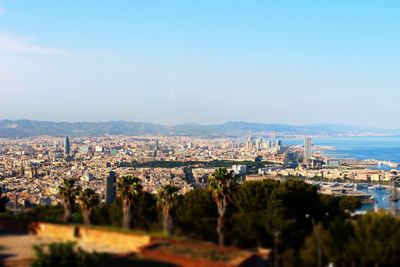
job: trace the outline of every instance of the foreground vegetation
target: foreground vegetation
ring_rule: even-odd
[[[35,256],[31,265],[33,267],[72,267],[70,266],[79,267],[100,267],[117,266],[122,267],[126,266],[149,267],[166,267],[173,266],[168,264],[132,256],[118,257],[104,253],[88,253],[79,248],[76,248],[75,243],[71,242],[65,243],[52,243],[48,245],[36,246],[34,247],[35,251]]]
[[[114,203],[98,205],[91,207],[90,223],[96,225],[118,227],[124,226],[130,229],[151,232],[159,232],[164,231],[175,236],[215,242],[221,244],[237,246],[242,248],[265,247],[273,248],[282,266],[322,266],[332,262],[337,266],[400,266],[400,219],[385,213],[370,214],[354,218],[348,215],[361,204],[356,199],[348,197],[339,198],[319,194],[314,187],[299,180],[290,179],[285,182],[269,180],[236,184],[234,176],[220,168],[210,178],[210,186],[206,189],[197,189],[180,196],[174,188],[165,188],[157,195],[142,191],[135,178],[120,178],[118,193],[119,197]],[[20,216],[35,220],[41,220],[53,222],[62,222],[65,217],[64,207],[38,207]],[[89,220],[83,214],[91,201],[80,201],[71,214],[70,222],[81,223]],[[78,194],[74,192],[80,199],[85,195],[93,197],[92,192]]]

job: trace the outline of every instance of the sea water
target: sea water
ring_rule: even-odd
[[[315,138],[312,139],[313,146],[319,146],[334,147],[334,150],[325,150],[321,152],[326,155],[333,158],[346,159],[356,159],[361,160],[372,159],[384,161],[390,161],[396,163],[400,163],[400,136],[381,136],[377,137],[337,137]],[[303,145],[303,139],[282,139],[283,145]],[[386,170],[390,170],[392,168],[388,166],[376,166],[375,168]]]
[[[367,193],[372,195],[377,202],[374,204],[370,204],[364,205],[359,209],[363,211],[364,211],[380,209],[391,209],[395,207],[396,207],[396,211],[397,210],[399,206],[399,202],[395,203],[391,201],[390,197],[390,193],[389,189],[378,190],[374,190],[362,189],[364,190],[359,190]]]
[[[312,140],[313,146],[325,146],[334,147],[334,150],[325,150],[321,152],[326,155],[333,158],[346,159],[356,159],[360,160],[373,159],[383,161],[388,161],[396,163],[400,163],[400,136],[381,136],[377,137],[339,137],[313,138]],[[377,202],[376,204],[363,205],[360,210],[390,209],[399,208],[400,203],[393,203],[390,199],[390,193],[389,189],[379,190],[371,190],[365,189],[360,191],[372,194]],[[282,139],[284,145],[303,145],[303,139]],[[388,165],[368,167],[372,169],[391,170],[392,168]]]

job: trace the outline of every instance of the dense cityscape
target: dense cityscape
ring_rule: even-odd
[[[0,207],[4,215],[0,224],[7,230],[10,218],[19,218],[12,224],[19,225],[19,220],[40,221],[36,236],[3,239],[3,243],[23,242],[37,244],[69,240],[69,234],[49,223],[79,223],[144,231],[152,235],[152,231],[158,231],[160,223],[158,217],[162,217],[162,231],[169,238],[182,235],[226,245],[249,249],[256,243],[267,249],[249,253],[238,266],[265,266],[273,260],[274,266],[309,265],[322,266],[323,262],[349,263],[364,259],[355,252],[349,258],[326,254],[322,255],[322,235],[336,235],[337,229],[325,230],[322,225],[335,225],[335,221],[345,219],[343,228],[351,217],[362,216],[356,222],[363,220],[367,210],[397,215],[399,177],[396,163],[374,159],[361,160],[329,157],[329,151],[335,151],[335,146],[314,146],[312,137],[303,137],[303,145],[286,145],[287,138],[278,139],[265,136],[254,136],[250,133],[246,138],[216,138],[148,135],[142,136],[61,137],[39,136],[24,138],[2,138],[0,144]],[[82,239],[74,233],[73,241],[86,251],[99,250],[108,253],[140,250],[139,259],[136,255],[133,261],[146,259],[166,261],[184,266],[194,264],[196,257],[189,260],[170,260],[162,257],[162,251],[149,255],[147,242],[135,241],[133,247],[124,241],[118,244],[112,243],[109,236],[101,242],[100,236],[82,228],[89,236]],[[202,220],[214,220],[218,216],[217,233],[200,221],[197,225],[191,217],[198,217]],[[224,185],[227,190],[223,198],[215,197],[212,187]],[[383,194],[392,204],[377,209],[378,195]],[[235,209],[235,214],[226,213],[226,209],[219,200],[229,196],[230,207]],[[272,226],[279,220],[290,221],[293,215],[297,222],[293,225]],[[283,208],[272,203],[275,197],[289,213],[270,217]],[[62,243],[53,243],[61,249],[71,250],[71,259],[74,250],[73,246]],[[304,227],[305,232],[295,238],[293,227]],[[224,226],[220,218],[231,218],[235,223]],[[209,260],[208,264],[215,264],[223,259],[201,256]],[[160,216],[154,209],[155,202],[164,207]],[[230,253],[217,247],[212,249],[229,258]],[[35,262],[47,257],[43,248],[39,253]],[[227,182],[233,178],[240,186],[235,189]],[[186,250],[199,244],[185,243],[180,245]],[[18,258],[9,263],[25,266]],[[281,231],[282,244],[278,245],[276,238]],[[212,199],[216,200],[218,212],[214,211]],[[271,188],[263,193],[256,192],[264,187]],[[316,245],[318,250],[316,257],[311,255]],[[17,255],[30,248],[19,248]],[[261,227],[257,232],[246,227]],[[80,208],[75,210],[75,197]],[[287,253],[295,253],[294,258],[288,257]],[[240,211],[242,205],[247,205],[246,210]],[[251,198],[254,204],[246,204]],[[270,242],[271,235],[276,237]],[[104,237],[112,233],[107,231]]]
[[[81,187],[90,187],[100,194],[105,202],[107,191],[114,190],[117,177],[128,175],[139,177],[145,190],[154,193],[167,184],[178,187],[181,195],[195,188],[206,188],[208,177],[217,167],[226,167],[241,177],[241,181],[253,181],[294,176],[312,180],[341,181],[357,181],[360,185],[374,183],[387,183],[394,179],[393,172],[367,168],[379,164],[388,164],[395,170],[398,164],[376,160],[335,159],[322,154],[325,149],[335,149],[331,147],[313,147],[311,138],[305,137],[303,146],[287,146],[282,140],[253,137],[238,139],[212,139],[185,137],[136,136],[135,137],[119,136],[92,137],[59,137],[41,136],[23,139],[2,139],[0,149],[0,184],[3,191],[11,200],[7,205],[16,211],[40,205],[56,205],[60,203],[57,189],[64,178],[74,178]]]
[[[400,1],[294,1],[180,1],[172,0],[124,1],[0,0],[0,267],[317,267],[399,267],[400,263],[400,128],[397,116],[400,112],[400,49]]]

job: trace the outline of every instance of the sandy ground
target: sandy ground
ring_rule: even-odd
[[[47,244],[55,242],[64,242],[58,239],[38,237],[34,235],[18,234],[4,234],[0,233],[0,267],[2,263],[6,266],[30,266],[25,263],[34,257],[33,245]],[[113,249],[111,244],[108,246],[96,244],[83,244],[77,243],[77,246],[89,252],[95,251],[99,252],[116,253],[126,253],[129,251],[117,251]]]
[[[43,244],[60,241],[53,239],[43,239],[36,236],[30,235],[8,234],[0,235],[0,258],[5,258],[20,259],[31,258],[34,256],[34,252],[32,248],[33,244]]]

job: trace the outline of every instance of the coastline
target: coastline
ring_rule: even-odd
[[[335,159],[357,163],[355,167],[376,170],[389,171],[392,169],[399,169],[400,157],[400,136],[396,135],[397,136],[370,136],[334,137],[312,138],[314,153],[319,154],[326,159]],[[283,139],[284,143],[290,146],[298,146],[300,149],[303,145],[303,139]]]

